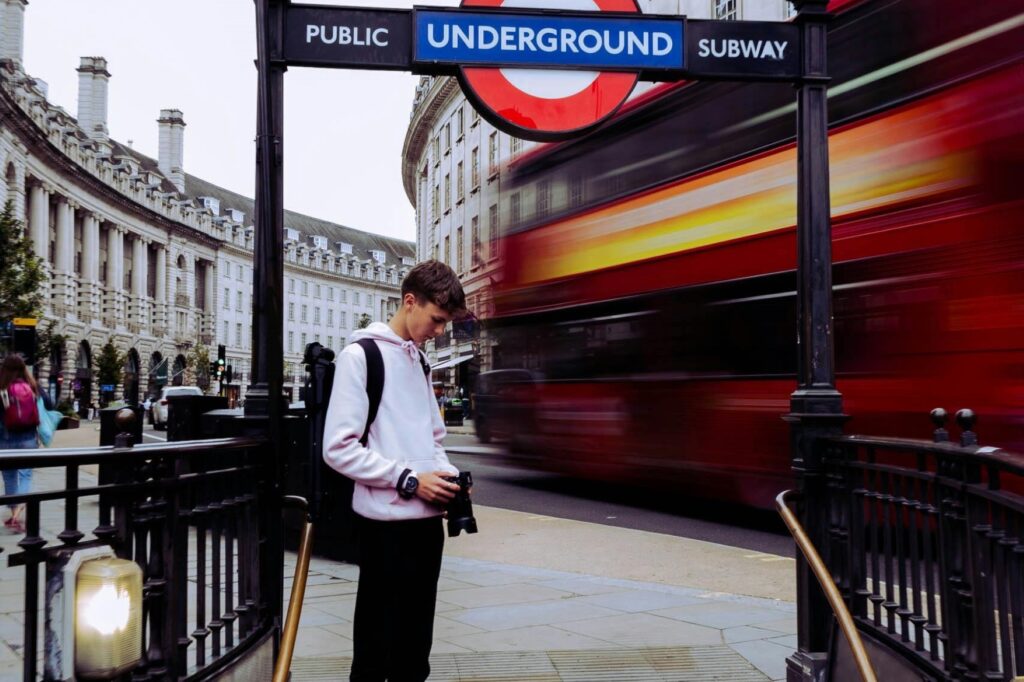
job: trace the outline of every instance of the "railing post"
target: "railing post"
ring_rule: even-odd
[[[798,167],[797,273],[798,337],[798,387],[791,397],[791,412],[785,418],[791,425],[793,468],[803,501],[798,514],[813,544],[826,552],[829,545],[828,488],[823,466],[824,439],[841,434],[843,421],[842,398],[835,386],[832,311],[832,272],[828,145],[827,0],[793,0],[798,13],[794,22],[801,27],[802,77],[798,86],[797,133]],[[833,616],[823,593],[802,557],[797,558],[798,651],[786,661],[788,682],[820,680],[825,667]]]

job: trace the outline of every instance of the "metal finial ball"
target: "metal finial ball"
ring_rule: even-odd
[[[960,409],[956,414],[956,420],[961,429],[965,431],[973,430],[973,428],[977,420],[976,414],[971,409]]]
[[[930,413],[930,418],[933,424],[937,428],[944,428],[948,420],[948,413],[942,407],[933,409]]]
[[[120,433],[121,432],[131,432],[135,426],[136,420],[136,416],[133,410],[129,408],[121,408],[115,415],[115,423]]]

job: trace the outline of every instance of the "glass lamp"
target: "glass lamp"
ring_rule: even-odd
[[[132,561],[111,557],[104,557],[83,562],[78,570],[75,578],[74,649],[75,671],[80,679],[110,679],[136,667],[142,656],[142,572],[140,567]]]

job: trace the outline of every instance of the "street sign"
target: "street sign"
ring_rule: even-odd
[[[704,21],[694,20],[687,23],[686,71],[689,77],[705,79],[769,79],[792,80],[800,76],[800,28],[796,24],[773,22]]]
[[[289,5],[285,17],[284,55],[287,62],[299,66],[318,66],[391,70],[409,70],[411,65],[411,11],[397,10],[334,7],[310,5]]]
[[[683,19],[645,19],[627,15],[605,15],[598,13],[555,14],[548,12],[472,12],[456,9],[433,10],[419,10],[414,13],[414,64],[449,64],[462,66],[535,67],[581,68],[591,70],[679,70],[683,68]]]
[[[493,125],[511,134],[529,139],[561,139],[583,133],[599,125],[614,113],[626,100],[640,78],[637,72],[530,69],[467,67],[459,70],[459,80],[463,91],[474,106]],[[525,8],[556,10],[584,10],[640,14],[635,0],[462,0],[462,8],[500,8],[519,10]],[[564,51],[559,40],[560,56],[568,57],[573,54],[567,42]]]
[[[38,318],[14,318],[12,322],[14,326],[31,327],[36,327],[38,323]]]

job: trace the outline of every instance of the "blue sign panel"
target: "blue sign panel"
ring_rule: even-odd
[[[415,10],[414,15],[414,62],[468,66],[540,67],[581,68],[596,70],[648,70],[681,69],[684,65],[684,21],[680,19],[631,18],[623,15],[512,14],[508,13],[424,10]]]

